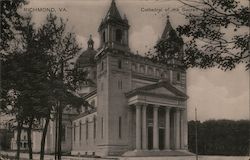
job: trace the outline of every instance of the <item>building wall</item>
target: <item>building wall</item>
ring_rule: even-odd
[[[98,153],[96,154],[101,155],[107,155],[108,149],[107,151],[108,137],[108,124],[109,126],[108,119],[108,115],[109,111],[108,104],[109,106],[109,101],[108,94],[109,96],[108,83],[109,83],[108,78],[108,69],[109,67],[107,61],[108,63],[108,57],[106,56],[97,62],[97,105],[98,103],[97,110],[97,137],[98,145],[97,143]]]
[[[61,148],[63,153],[69,153],[72,149],[72,126],[71,117],[74,115],[67,114],[63,114],[62,129],[63,127],[62,139]],[[51,120],[48,127],[46,139],[45,146],[45,153],[54,153],[55,151],[55,135],[56,131],[55,130],[56,126],[56,122],[55,120]],[[40,140],[39,142],[41,142]]]
[[[32,139],[32,146],[33,152],[40,152],[40,146],[42,134],[42,131],[40,130],[33,130],[32,133],[31,137]],[[28,150],[28,139],[27,132],[26,130],[22,130],[21,132],[20,145],[20,150]],[[14,130],[14,136],[11,140],[11,148],[12,150],[16,150],[17,148],[17,130]]]
[[[110,77],[109,82],[109,111],[108,115],[109,123],[109,145],[111,149],[110,153],[108,154],[113,155],[120,154],[125,152],[128,148],[129,133],[128,124],[129,119],[128,118],[128,107],[127,100],[125,96],[125,93],[131,90],[131,64],[129,59],[130,58],[123,55],[125,54],[114,53],[109,55],[108,54],[109,59],[108,64],[109,62],[109,69],[108,76]]]
[[[76,124],[75,135],[75,141],[73,141],[73,147],[72,154],[93,154],[93,152],[98,155],[113,155],[120,154],[130,149],[130,150],[135,148],[135,125],[135,112],[133,109],[129,108],[125,94],[131,90],[136,88],[155,83],[162,79],[170,81],[175,86],[186,93],[186,73],[180,70],[172,70],[162,65],[155,64],[141,57],[136,60],[133,55],[129,56],[117,52],[115,53],[107,53],[97,62],[97,97],[92,97],[88,98],[89,102],[93,100],[97,101],[96,105],[97,107],[97,111],[95,115],[97,119],[97,126],[96,130],[97,132],[96,139],[90,138],[93,137],[93,125],[90,123],[93,118],[91,114],[81,118],[74,120],[73,124]],[[89,140],[85,139],[84,135],[86,127],[86,118],[89,122]],[[81,140],[79,140],[79,126],[80,120],[83,126],[81,134],[82,132]],[[121,61],[121,66],[119,66],[119,61]]]
[[[74,155],[91,155],[95,154],[97,146],[97,131],[98,133],[97,127],[97,123],[96,112],[93,113],[86,116],[84,116],[73,121],[72,136],[72,149],[71,153]],[[96,128],[94,127],[96,124]]]

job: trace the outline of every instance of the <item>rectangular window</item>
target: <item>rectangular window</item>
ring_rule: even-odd
[[[180,81],[181,79],[181,73],[177,73],[177,81]]]
[[[122,89],[122,80],[118,80],[118,89]]]
[[[95,140],[96,136],[96,117],[94,117],[93,119],[93,123],[94,127],[93,128],[94,132],[93,130],[94,133],[95,134],[93,135]]]
[[[121,69],[122,67],[122,61],[120,60],[118,60],[118,68]]]
[[[119,137],[121,140],[122,136],[122,117],[120,115],[119,120]]]
[[[82,128],[82,124],[80,120],[79,125],[79,140],[81,140],[81,137],[82,133],[81,135]]]
[[[101,91],[103,91],[103,83],[101,83]]]
[[[75,142],[76,132],[76,126],[74,122],[73,133],[74,140]]]
[[[24,141],[24,148],[28,147],[27,146],[27,145]]]
[[[88,120],[86,120],[86,139],[88,139]]]
[[[101,138],[103,138],[103,134],[104,130],[103,132],[104,126],[104,121],[102,116],[101,121]]]
[[[105,70],[104,69],[104,62],[102,60],[101,65],[101,71]]]
[[[62,129],[61,140],[64,142],[66,139],[66,126],[64,125],[62,125]]]

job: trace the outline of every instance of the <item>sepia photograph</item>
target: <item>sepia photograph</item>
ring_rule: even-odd
[[[0,91],[0,160],[250,160],[250,65],[249,42],[250,12],[248,0],[0,0],[1,4]]]

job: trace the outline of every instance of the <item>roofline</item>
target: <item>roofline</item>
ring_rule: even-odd
[[[87,112],[80,113],[79,115],[73,118],[72,117],[72,121],[73,121],[86,116],[91,114],[97,112],[97,109],[95,108],[93,109],[92,109]]]
[[[149,93],[144,91],[147,90],[148,90],[161,87],[164,87],[177,94],[177,96],[176,97],[184,99],[188,99],[188,96],[184,93],[175,87],[170,83],[167,81],[163,81],[156,83],[152,84],[137,88],[133,90],[126,93],[125,94],[126,97],[130,97],[137,94],[147,93]],[[165,95],[164,93],[163,95]]]
[[[83,96],[84,99],[86,99],[96,94],[97,94],[97,89],[96,89],[91,92]]]

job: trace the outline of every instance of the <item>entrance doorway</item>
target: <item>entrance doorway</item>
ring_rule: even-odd
[[[175,136],[174,127],[174,110],[170,110],[170,149],[174,149],[175,147],[175,137],[174,134]]]
[[[163,128],[159,128],[159,149],[162,150],[164,149],[165,136],[164,132],[165,134],[165,129]]]
[[[152,126],[148,126],[148,149],[151,150],[153,149],[153,127]]]

